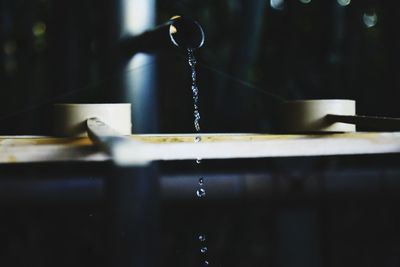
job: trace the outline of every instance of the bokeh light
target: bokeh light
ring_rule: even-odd
[[[342,6],[346,6],[350,4],[351,0],[337,0],[338,4]]]
[[[282,10],[284,7],[284,0],[270,0],[270,4],[272,8],[278,10]]]
[[[373,13],[364,13],[363,16],[363,21],[366,27],[369,28],[373,27],[377,24],[378,18],[375,12],[371,12]]]

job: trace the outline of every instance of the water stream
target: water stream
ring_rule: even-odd
[[[197,85],[196,68],[196,61],[193,50],[189,48],[188,51],[188,62],[191,69],[191,79],[192,81],[191,86],[193,101],[193,106],[194,110],[193,112],[194,120],[193,122],[196,135],[194,138],[195,143],[201,142],[201,137],[199,134],[201,130],[200,125],[200,117],[201,119],[199,108],[199,90]],[[202,266],[209,266],[209,262],[207,253],[208,251],[206,236],[202,233],[198,233],[198,239],[200,243],[200,250],[202,262]],[[206,196],[205,181],[203,177],[200,177],[198,181],[198,186],[196,192],[196,196],[199,198],[203,198]],[[201,164],[201,158],[196,159],[196,164]]]

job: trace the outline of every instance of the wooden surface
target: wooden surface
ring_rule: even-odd
[[[119,148],[122,156],[115,161],[120,165],[133,165],[156,160],[191,160],[199,158],[208,159],[251,158],[274,157],[291,157],[335,155],[400,153],[400,131],[391,133],[356,133],[313,135],[281,135],[259,134],[211,134],[201,135],[201,142],[194,143],[194,134],[161,135],[133,135],[129,137],[130,141]],[[110,160],[110,156],[103,152],[93,145],[89,138],[67,138],[20,136],[0,136],[0,163],[39,162],[68,161],[103,161]]]

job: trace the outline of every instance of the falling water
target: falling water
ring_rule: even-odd
[[[199,100],[198,92],[199,92],[197,84],[196,69],[195,67],[196,63],[196,59],[195,59],[193,50],[189,48],[188,51],[188,60],[191,70],[191,77],[192,81],[191,88],[193,96],[193,100],[194,110],[193,114],[194,116],[194,127],[197,133],[200,132],[200,121],[199,102],[198,104]],[[201,141],[201,137],[200,136],[196,136],[195,138],[195,142],[197,142]]]
[[[191,79],[192,81],[191,86],[193,101],[193,105],[194,109],[193,113],[194,119],[193,124],[194,122],[194,128],[197,134],[199,133],[201,129],[200,126],[200,118],[201,118],[199,110],[199,90],[197,85],[196,68],[195,69],[196,61],[194,54],[193,49],[188,48],[188,59],[189,65],[191,69]],[[200,243],[200,252],[202,256],[203,262],[203,266],[209,266],[209,262],[207,258],[207,254],[208,248],[206,244],[206,238],[204,234],[199,234],[198,239]],[[200,177],[198,181],[198,187],[196,191],[196,196],[199,198],[204,198],[206,194],[204,183],[204,178]],[[201,142],[201,136],[199,135],[194,136],[194,142],[197,143]],[[196,159],[196,164],[201,164],[201,158]]]

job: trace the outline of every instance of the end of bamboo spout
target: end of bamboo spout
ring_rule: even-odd
[[[169,26],[169,33],[172,43],[176,46],[180,48],[189,49],[196,49],[201,47],[204,43],[204,32],[202,28],[198,22],[194,20],[187,18],[179,16],[175,16],[171,18],[171,22]]]

